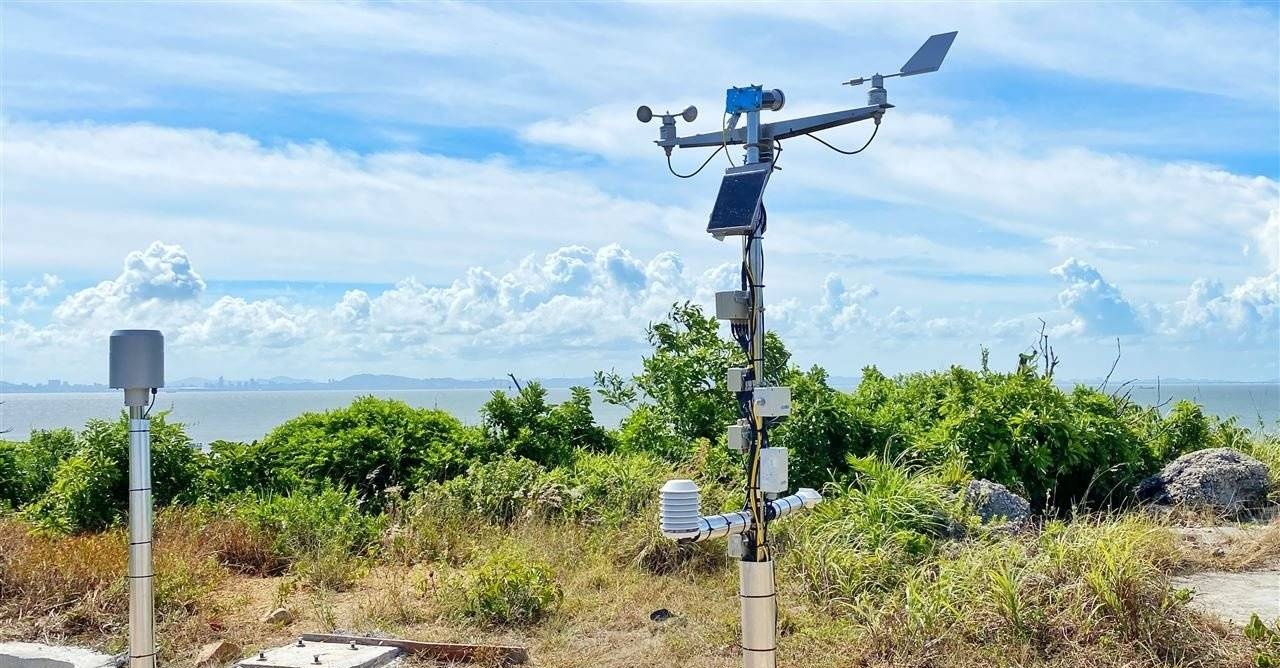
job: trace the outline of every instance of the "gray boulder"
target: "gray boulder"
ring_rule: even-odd
[[[1143,502],[1236,512],[1265,505],[1270,488],[1269,473],[1266,465],[1241,452],[1226,448],[1212,448],[1188,453],[1165,466],[1161,472],[1142,481],[1135,490],[1136,497]]]
[[[1026,527],[1030,518],[1030,504],[1026,499],[1012,492],[1000,484],[985,480],[972,480],[965,491],[965,504],[981,519],[984,524],[1002,521],[1007,522],[1007,527],[1013,530],[1019,530]]]

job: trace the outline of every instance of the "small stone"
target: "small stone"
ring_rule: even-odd
[[[238,658],[241,652],[241,647],[228,641],[224,640],[205,645],[198,654],[195,666],[199,668],[222,665]]]
[[[262,617],[261,621],[268,624],[285,625],[292,623],[295,620],[293,614],[285,608],[278,608],[268,613]]]
[[[1002,485],[986,480],[972,480],[965,491],[965,503],[984,523],[999,522],[1002,518],[1010,530],[1019,531],[1026,526],[1030,517],[1030,504],[1026,499],[1012,492]]]

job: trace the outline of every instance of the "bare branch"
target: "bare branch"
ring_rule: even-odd
[[[1120,339],[1118,336],[1116,339],[1117,352],[1109,371],[1101,384],[1097,389],[1100,391],[1104,391],[1121,358],[1121,344]]]

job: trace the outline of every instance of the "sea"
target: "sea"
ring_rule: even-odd
[[[441,409],[472,425],[479,422],[481,406],[491,397],[492,389],[432,389],[428,390],[334,390],[240,391],[202,390],[161,391],[157,398],[155,411],[169,411],[169,419],[182,422],[196,443],[206,444],[216,440],[250,441],[261,438],[283,421],[309,411],[321,411],[345,406],[358,396],[369,395],[402,400],[414,406]],[[1178,399],[1189,399],[1203,405],[1207,413],[1238,420],[1243,426],[1275,432],[1280,426],[1280,383],[1188,383],[1170,384],[1140,383],[1123,387],[1134,402],[1167,408]],[[0,430],[7,430],[0,439],[25,440],[32,430],[63,427],[81,428],[90,418],[113,419],[121,414],[123,398],[120,392],[91,392],[83,393],[0,393]],[[614,427],[627,415],[627,408],[607,404],[597,399],[592,405],[598,424]],[[559,402],[569,398],[569,389],[548,389],[549,400]]]

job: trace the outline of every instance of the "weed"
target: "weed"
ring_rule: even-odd
[[[521,626],[536,623],[554,610],[563,599],[563,591],[556,582],[549,566],[529,560],[511,548],[497,550],[465,571],[450,578],[443,596],[444,606],[453,616],[491,626]]]

